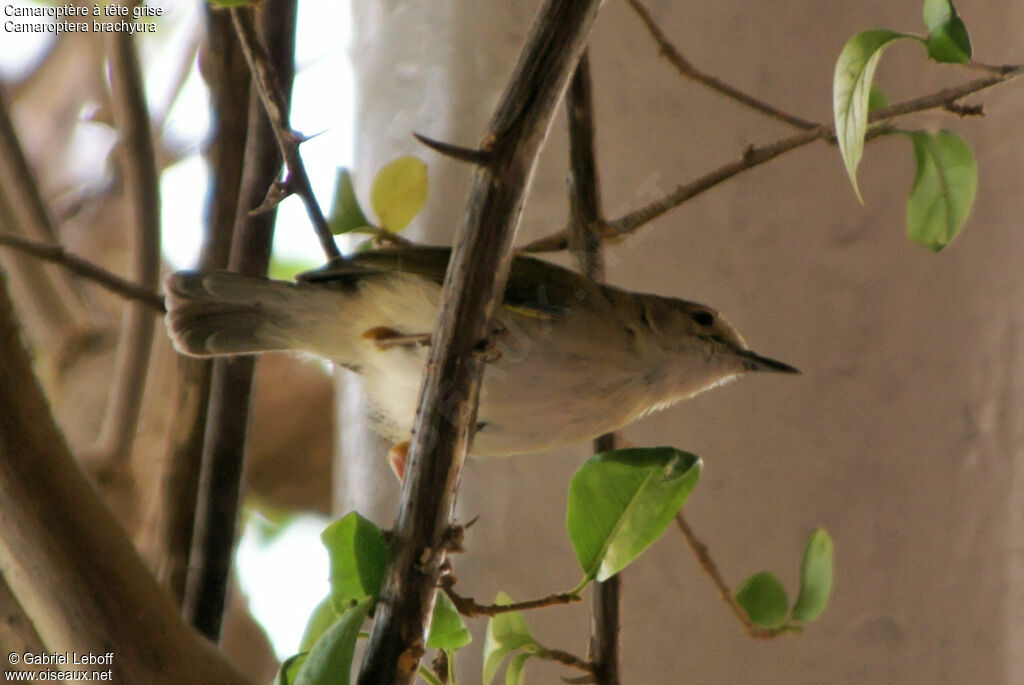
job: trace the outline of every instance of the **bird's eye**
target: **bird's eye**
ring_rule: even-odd
[[[712,314],[706,311],[700,310],[702,311],[697,311],[691,314],[691,318],[701,327],[710,327],[714,322],[714,318]]]

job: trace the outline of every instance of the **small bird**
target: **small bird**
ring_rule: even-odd
[[[625,426],[640,417],[752,371],[799,373],[794,367],[753,353],[737,332],[710,307],[678,299],[631,292],[595,282],[569,270],[528,256],[514,257],[501,308],[494,314],[471,454],[478,456],[524,453],[573,444]],[[450,248],[417,246],[374,250],[340,260],[288,282],[224,272],[177,272],[167,278],[167,327],[176,348],[183,354],[202,357],[293,350],[324,357],[364,376],[373,427],[385,438],[398,443],[410,439],[430,335],[439,311],[442,284],[450,255]]]

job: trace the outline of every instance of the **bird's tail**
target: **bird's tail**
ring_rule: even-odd
[[[175,347],[184,354],[201,357],[294,349],[315,351],[315,326],[318,313],[329,313],[338,294],[327,289],[227,272],[195,272],[181,271],[168,276],[165,287],[167,307],[166,325]]]

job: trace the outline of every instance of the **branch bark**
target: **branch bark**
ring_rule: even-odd
[[[510,247],[520,219],[526,189],[533,175],[537,154],[545,139],[555,109],[584,46],[600,0],[550,0],[542,6],[524,46],[523,53],[480,148],[492,151],[494,156],[475,175],[473,191],[458,233],[444,286],[442,305],[423,383],[389,561],[372,634],[359,677],[361,685],[411,682],[424,649],[425,635],[446,553],[444,541],[452,519],[463,464],[471,441],[484,362],[480,347],[488,337],[487,320],[502,296],[511,259]]]
[[[119,148],[126,203],[130,210],[127,224],[134,243],[131,253],[133,280],[140,287],[155,292],[158,286],[160,262],[160,205],[157,166],[141,70],[131,37],[128,33],[112,33],[107,38],[108,57],[111,67],[111,91],[115,122],[121,135]],[[136,431],[148,369],[154,333],[155,313],[143,304],[132,302],[125,307],[121,323],[121,334],[116,361],[117,375],[112,385],[104,422],[95,448],[105,468],[117,469],[123,467],[130,454]]]
[[[571,211],[569,227],[569,249],[583,273],[597,281],[603,280],[605,268],[602,250],[601,230],[604,224],[594,141],[595,129],[592,87],[588,57],[585,51],[577,67],[566,96],[570,151],[570,172],[569,176]],[[621,599],[621,573],[605,581],[593,583],[590,637],[588,654],[594,682],[600,685],[619,685],[619,607]],[[594,440],[595,454],[616,448],[616,434],[609,433]]]
[[[206,216],[206,228],[200,261],[201,270],[227,269],[243,172],[249,114],[250,84],[248,68],[236,40],[230,14],[206,6],[204,10],[206,24],[199,65],[211,97],[212,127],[204,149],[211,175]],[[208,416],[213,363],[208,360],[178,357],[178,379],[172,425],[169,432],[165,500],[159,538],[164,541],[164,551],[159,568],[159,578],[172,592],[179,603],[184,601],[196,514],[204,440]]]
[[[21,341],[4,279],[0,278],[0,406],[5,408],[0,414],[0,571],[50,652],[70,651],[100,655],[113,651],[112,681],[172,685],[185,682],[242,685],[245,680],[207,643],[181,621],[172,602],[150,575],[125,534],[75,462],[55,424]]]
[[[234,544],[253,372],[255,361],[251,356],[214,360],[202,467],[189,577],[185,595],[185,612],[195,626],[212,639],[219,635]],[[245,168],[237,211],[229,268],[244,273],[263,275],[269,266],[275,211],[254,215],[248,210],[258,203],[280,172],[281,158],[275,142],[275,129],[255,93],[251,90]],[[287,108],[293,79],[295,0],[268,0],[261,7],[261,29],[277,75],[282,79],[278,88]]]

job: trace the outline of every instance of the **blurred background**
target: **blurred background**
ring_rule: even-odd
[[[832,605],[804,634],[762,643],[746,637],[673,529],[623,574],[622,671],[627,683],[1024,683],[1024,409],[1022,235],[1022,86],[1014,81],[967,99],[986,115],[964,119],[936,110],[899,122],[908,127],[954,130],[971,144],[979,164],[979,190],[972,215],[958,240],[937,256],[904,236],[904,206],[915,169],[910,143],[896,136],[867,145],[859,179],[866,205],[858,204],[835,147],[822,142],[802,148],[707,191],[607,251],[608,281],[625,288],[705,302],[720,310],[758,352],[796,365],[804,375],[747,378],[640,421],[624,433],[636,445],[672,445],[702,456],[705,472],[687,507],[688,519],[734,587],[754,571],[771,570],[794,592],[803,544],[812,529],[824,525],[836,543],[836,577]],[[408,231],[413,239],[446,244],[461,217],[471,171],[416,144],[411,131],[467,146],[478,143],[511,70],[538,2],[304,2],[299,2],[292,126],[312,139],[301,148],[320,202],[329,207],[336,167],[350,166],[363,206],[374,172],[396,156],[416,153],[429,165],[428,205]],[[279,659],[295,651],[307,613],[326,592],[326,560],[316,537],[325,521],[355,508],[385,528],[393,523],[399,489],[382,456],[387,447],[362,428],[358,378],[313,361],[269,356],[259,361],[246,468],[246,515],[236,566],[240,587],[223,634],[224,649],[256,679],[269,680]],[[606,215],[611,219],[794,131],[683,78],[662,58],[635,13],[622,0],[608,0],[597,20],[590,51],[596,104],[597,152]],[[0,48],[0,80],[16,128],[68,250],[119,272],[127,263],[121,180],[109,158],[114,148],[103,41],[92,35],[30,36],[5,33]],[[834,59],[852,34],[879,27],[923,33],[920,2],[766,3],[650,1],[650,11],[670,40],[699,68],[807,120],[829,123]],[[564,527],[567,481],[590,447],[564,452],[470,461],[464,475],[458,510],[462,521],[480,515],[455,563],[459,592],[487,602],[500,589],[520,600],[568,589],[579,579]],[[138,37],[161,174],[162,240],[166,270],[195,265],[202,242],[208,174],[201,156],[211,108],[200,71],[205,18],[200,4],[167,1],[156,31]],[[74,452],[87,456],[101,429],[117,347],[121,301],[75,280],[82,314],[59,317],[34,288],[27,257],[0,249],[38,369]],[[176,360],[160,328],[157,333],[129,475],[99,480],[108,500],[144,554],[159,547],[157,518]],[[979,61],[1000,65],[1024,60],[1024,7],[1008,0],[958,2]],[[522,245],[565,225],[567,149],[561,112],[544,151],[517,242]],[[887,51],[876,78],[893,103],[976,78],[967,68],[927,64],[922,49],[907,42]],[[297,198],[280,205],[273,267],[283,276],[323,260]],[[526,617],[536,638],[547,646],[586,653],[589,603],[532,612]],[[484,620],[471,620],[476,642],[459,656],[460,680],[478,682]],[[566,670],[531,660],[526,682],[555,682]],[[15,223],[0,201],[0,227],[14,232]]]

